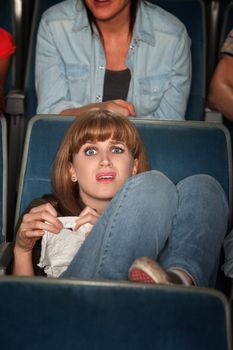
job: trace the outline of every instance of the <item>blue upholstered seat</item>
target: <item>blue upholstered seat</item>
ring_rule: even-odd
[[[222,24],[220,36],[220,45],[219,49],[220,49],[228,34],[233,28],[233,3],[231,2],[225,7],[224,12]]]
[[[230,137],[227,129],[220,125],[212,123],[188,121],[184,122],[158,121],[145,120],[133,118],[146,146],[152,169],[156,169],[162,171],[176,183],[188,176],[200,173],[208,174],[214,177],[219,181],[226,193],[229,200],[230,214],[232,211],[232,179],[231,150]],[[27,132],[19,183],[15,222],[33,199],[40,197],[44,194],[51,192],[50,178],[53,161],[60,142],[68,127],[74,118],[41,115],[33,117],[29,122]],[[218,280],[217,287],[227,293],[229,292],[222,275],[220,273]]]
[[[206,85],[206,34],[205,11],[203,0],[148,0],[153,3],[154,3],[175,15],[177,17],[183,22],[191,39],[192,71],[192,81],[189,100],[185,117],[188,120],[204,120],[204,112],[206,92],[205,93]]]
[[[53,349],[60,350],[82,349],[121,350],[131,349],[184,350],[231,350],[230,310],[228,302],[222,294],[212,290],[192,287],[171,287],[139,284],[123,282],[98,282],[33,278],[1,277],[0,282],[0,336],[2,349],[13,350],[18,349],[49,350]]]
[[[0,252],[1,250],[1,244],[5,242],[6,240],[6,233],[7,209],[6,205],[7,195],[7,130],[6,121],[4,117],[5,116],[0,115]]]
[[[12,15],[11,1],[7,0],[9,1],[1,1],[0,4],[0,27],[1,27],[6,30],[12,34],[13,34],[13,30]],[[12,85],[12,70],[10,69],[8,74],[7,77],[4,88],[5,93],[7,93],[10,89]]]
[[[150,158],[152,168],[162,171],[167,175],[176,183],[185,177],[193,174],[204,173],[214,176],[220,183],[224,189],[229,199],[230,208],[232,205],[232,178],[230,137],[227,129],[222,126],[213,123],[199,122],[183,122],[153,121],[137,119],[133,119],[144,141]],[[62,118],[59,116],[50,116],[43,115],[33,117],[30,121],[28,125],[19,186],[16,220],[31,200],[51,191],[50,184],[50,173],[54,157],[59,144],[73,118]]]
[[[36,114],[37,100],[35,88],[35,59],[36,41],[37,33],[41,17],[44,12],[50,7],[56,4],[62,0],[35,0],[34,3],[33,15],[31,28],[30,39],[29,52],[27,62],[27,68],[25,80],[25,90],[27,106],[25,112],[25,116],[28,120],[31,117]]]
[[[7,126],[5,118],[3,115],[0,115],[0,276],[4,272],[1,267],[7,266],[9,260],[9,256],[11,256],[12,244],[7,242],[7,234],[6,236],[7,230],[7,175],[8,171],[7,152]]]

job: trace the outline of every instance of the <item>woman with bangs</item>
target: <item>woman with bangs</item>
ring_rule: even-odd
[[[46,231],[50,231],[53,237],[59,236],[64,227],[58,217],[76,216],[73,230],[77,230],[87,224],[92,224],[92,229],[88,233],[80,247],[71,257],[68,265],[58,277],[73,277],[81,279],[114,280],[126,280],[153,283],[171,284],[176,283],[188,285],[214,286],[217,269],[217,262],[224,236],[227,230],[228,216],[228,206],[223,189],[215,179],[206,175],[197,175],[186,178],[175,185],[163,174],[155,170],[149,172],[149,164],[143,144],[135,127],[128,119],[109,111],[94,109],[76,119],[69,128],[59,148],[54,164],[52,180],[53,193],[33,202],[19,221],[14,249],[14,259],[13,274],[30,276],[45,273],[38,265],[41,253],[41,241]]]

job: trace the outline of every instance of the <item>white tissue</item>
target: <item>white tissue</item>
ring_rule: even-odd
[[[59,277],[67,268],[84,241],[87,235],[91,230],[94,225],[87,223],[81,226],[78,230],[74,231],[72,230],[75,226],[78,217],[57,217],[63,224],[64,228],[57,234],[47,231],[44,233],[41,244],[41,253],[40,260],[38,266],[43,268],[48,277]]]

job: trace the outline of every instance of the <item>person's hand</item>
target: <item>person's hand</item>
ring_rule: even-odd
[[[100,103],[99,104],[99,105],[103,105],[99,107],[111,111],[112,111],[116,113],[119,113],[125,117],[133,116],[137,115],[136,114],[133,104],[121,99],[117,99],[117,100],[108,101]]]
[[[55,234],[60,232],[63,227],[62,223],[57,219],[57,212],[50,203],[48,203],[35,207],[26,214],[23,217],[21,224],[17,233],[15,245],[15,250],[19,252],[31,252],[37,240],[41,238],[44,234],[44,231],[49,231]]]
[[[81,212],[74,228],[74,230],[78,230],[81,226],[87,223],[89,223],[93,225],[95,225],[98,220],[100,216],[95,210],[87,206],[86,206],[82,212]]]
[[[84,113],[88,112],[88,110],[95,108],[104,109],[115,112],[115,113],[120,114],[125,117],[136,116],[134,105],[126,101],[121,99],[116,99],[118,100],[113,100],[104,102],[89,104],[83,107],[67,109],[61,112],[60,114],[64,116],[79,116]]]

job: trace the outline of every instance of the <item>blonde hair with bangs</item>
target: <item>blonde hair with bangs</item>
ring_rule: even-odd
[[[60,204],[66,211],[72,215],[79,215],[80,211],[86,206],[82,202],[79,193],[79,184],[71,181],[70,168],[70,163],[73,159],[73,155],[79,152],[81,146],[87,142],[101,142],[109,139],[110,138],[116,141],[123,142],[127,146],[133,157],[133,158],[138,160],[138,169],[137,173],[140,173],[149,170],[149,164],[144,145],[135,126],[128,119],[108,110],[93,109],[77,118],[75,120],[70,126],[60,146],[55,159],[52,175],[52,186],[54,194]]]

